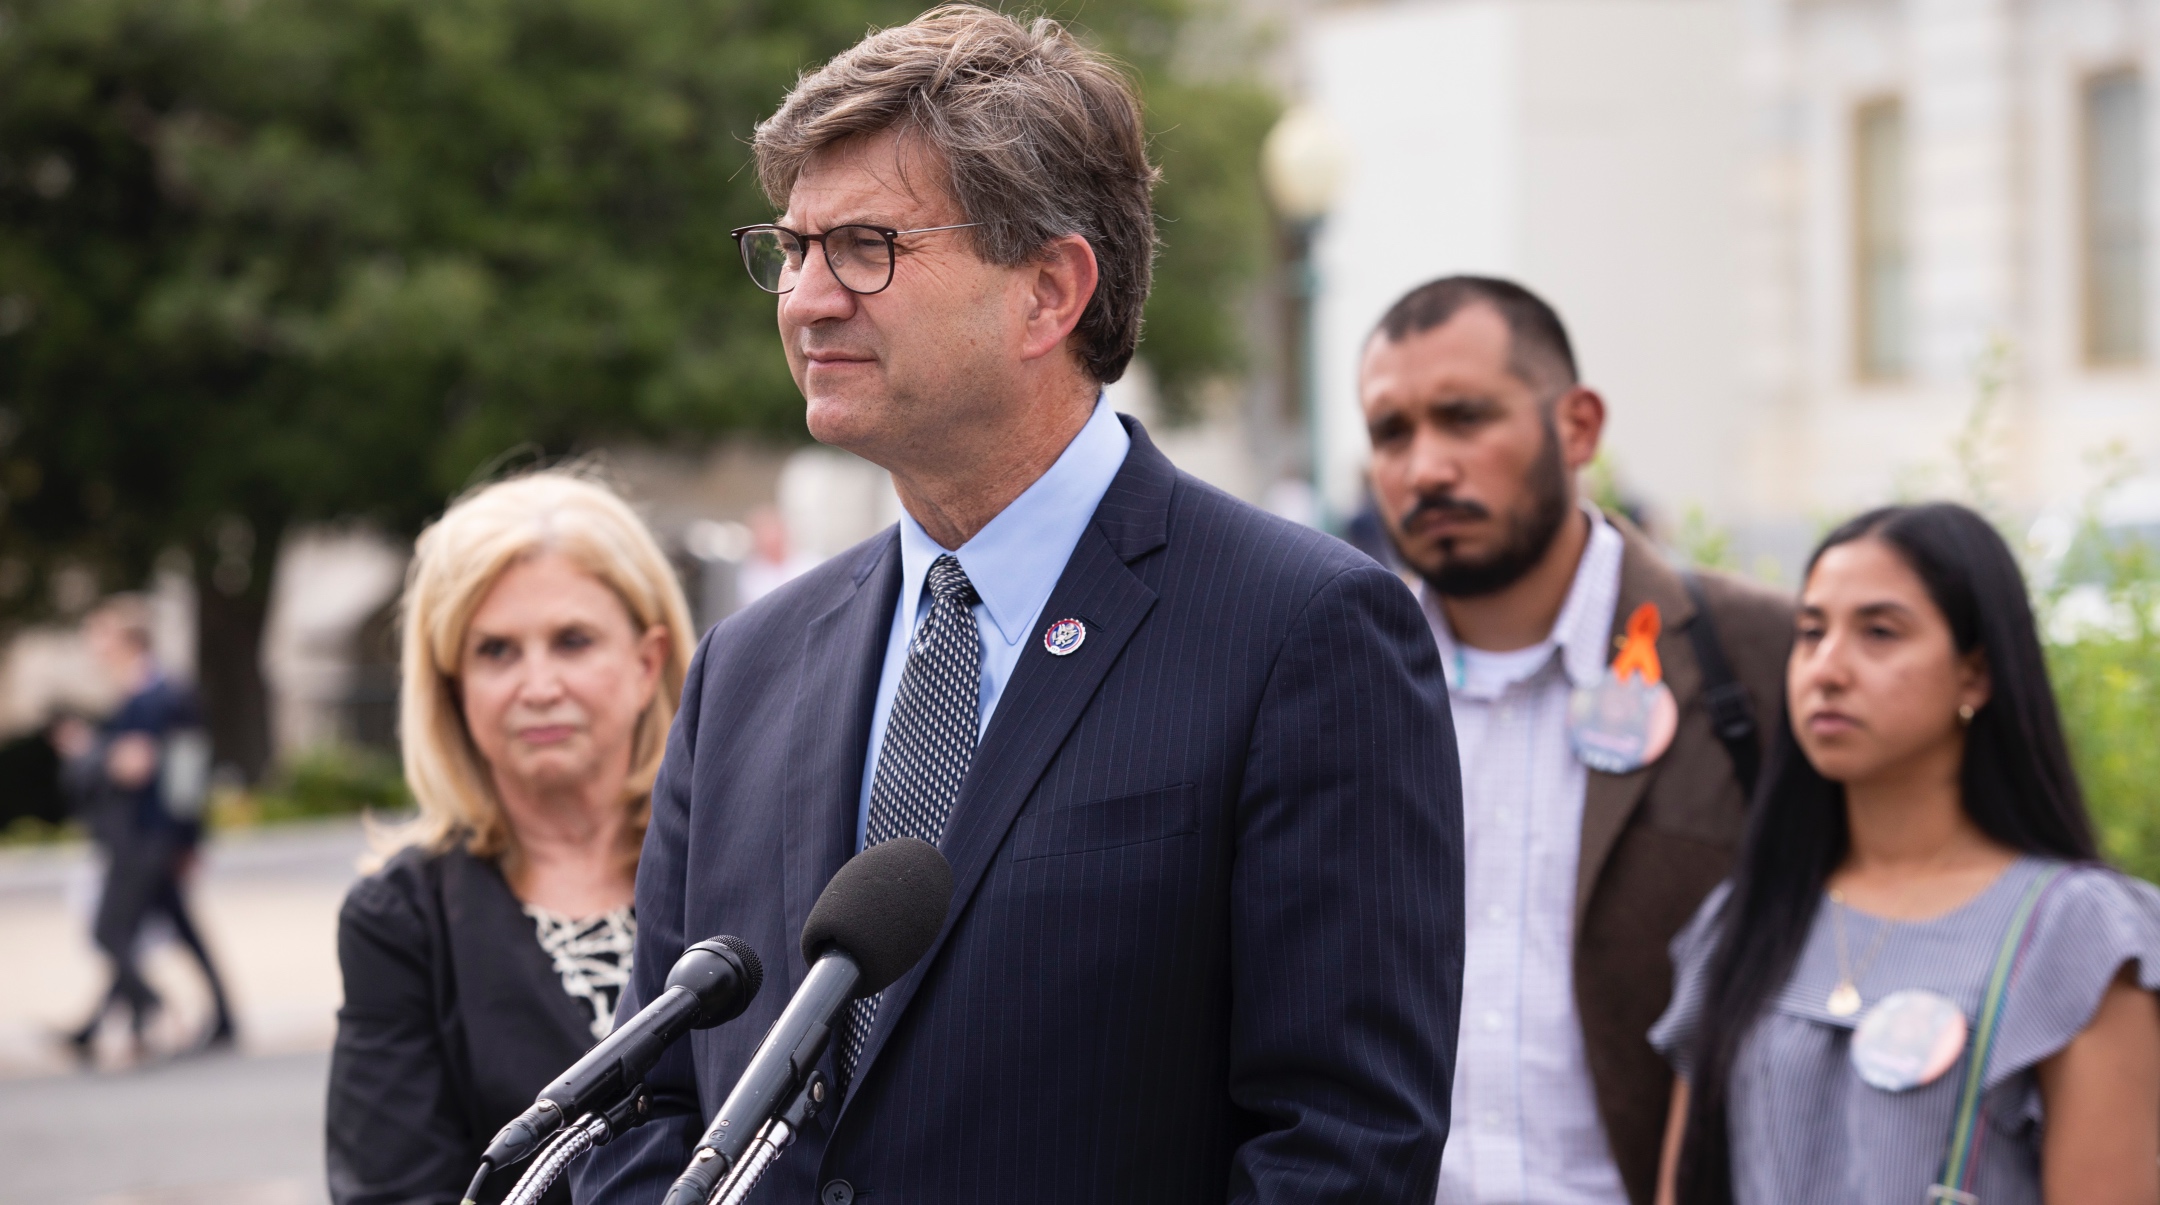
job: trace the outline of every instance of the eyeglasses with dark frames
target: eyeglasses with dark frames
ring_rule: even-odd
[[[982,226],[981,222],[902,230],[859,224],[838,225],[822,233],[797,232],[774,224],[754,224],[731,231],[753,282],[767,293],[784,294],[793,290],[799,280],[809,243],[822,243],[825,258],[837,281],[852,293],[863,295],[880,293],[892,283],[896,259],[896,240],[901,236]]]

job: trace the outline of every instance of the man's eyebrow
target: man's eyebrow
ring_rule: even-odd
[[[901,230],[907,228],[894,222],[874,217],[846,216],[817,229],[811,229],[790,222],[783,216],[774,219],[774,223],[804,233],[820,233],[844,226],[866,226],[888,230]]]
[[[1500,404],[1498,400],[1486,395],[1474,394],[1429,398],[1418,403],[1418,407],[1429,410],[1458,412],[1463,411],[1477,411],[1498,408]]]

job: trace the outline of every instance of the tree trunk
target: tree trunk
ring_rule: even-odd
[[[250,784],[258,782],[271,762],[272,751],[268,692],[262,664],[262,647],[279,532],[271,531],[258,541],[247,524],[234,520],[194,552],[197,601],[197,679],[216,766]]]

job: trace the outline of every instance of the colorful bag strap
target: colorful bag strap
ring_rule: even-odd
[[[2008,990],[2027,944],[2040,898],[2065,869],[2058,864],[2043,869],[2026,889],[2006,929],[1972,1037],[1971,1053],[1941,1174],[1927,1192],[1928,1202],[1950,1201],[1958,1205],[1977,1205],[1977,1197],[1970,1192],[1980,1120],[1983,1080],[1992,1055]]]

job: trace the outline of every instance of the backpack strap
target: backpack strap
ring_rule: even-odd
[[[1977,1198],[1970,1192],[1985,1073],[1994,1047],[2007,994],[2024,951],[2039,904],[2047,889],[2058,879],[2064,868],[2060,865],[2047,867],[2028,885],[2004,933],[1979,1016],[1971,1034],[1968,1067],[1941,1173],[1927,1192],[1928,1202],[1950,1202],[1956,1205],[1977,1205]]]
[[[1760,770],[1759,728],[1746,690],[1737,680],[1724,653],[1701,579],[1692,571],[1683,571],[1681,576],[1696,611],[1687,628],[1702,680],[1702,699],[1708,711],[1714,733],[1727,751],[1744,794],[1752,801]]]

